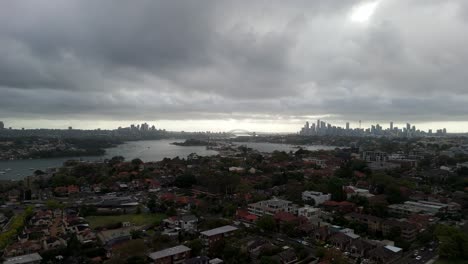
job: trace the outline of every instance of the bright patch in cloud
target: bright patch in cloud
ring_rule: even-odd
[[[359,23],[363,23],[367,22],[371,18],[375,11],[377,7],[378,3],[378,1],[374,1],[376,2],[367,2],[354,7],[353,8],[349,17],[351,21]]]

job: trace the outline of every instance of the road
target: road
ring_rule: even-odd
[[[418,256],[422,257],[418,261],[414,255],[414,250],[409,252],[406,254],[401,258],[395,262],[393,263],[398,264],[424,264],[428,262],[437,256],[437,248],[436,248],[432,251],[427,250],[429,249],[425,249],[423,252],[420,248],[418,251]]]

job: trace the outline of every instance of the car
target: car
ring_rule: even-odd
[[[423,259],[422,258],[421,256],[418,256],[414,259],[419,260]]]
[[[433,248],[429,248],[429,251],[432,252],[435,250]]]

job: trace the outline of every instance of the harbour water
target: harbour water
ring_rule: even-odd
[[[139,158],[146,162],[151,161],[159,161],[166,157],[171,158],[177,157],[184,158],[193,153],[203,156],[215,155],[218,153],[213,150],[207,150],[205,146],[180,146],[170,144],[176,140],[166,139],[164,140],[132,141],[113,148],[106,149],[106,154],[102,156],[86,157],[68,157],[60,158],[21,160],[0,161],[0,172],[5,172],[0,174],[0,180],[17,180],[22,179],[27,176],[32,175],[35,170],[44,170],[48,168],[60,167],[66,160],[77,159],[87,161],[92,161],[108,159],[114,156],[123,156],[127,160],[131,160],[135,158]],[[244,145],[262,152],[272,152],[276,150],[289,152],[297,150],[294,145],[267,143],[236,143],[236,145]],[[335,147],[325,146],[318,146],[312,145],[310,146],[303,146],[303,148],[311,150],[326,149],[332,149]]]

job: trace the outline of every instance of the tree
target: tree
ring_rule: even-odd
[[[384,203],[375,203],[369,207],[369,213],[378,217],[387,217],[388,215],[388,208],[386,204]]]
[[[224,204],[222,211],[223,216],[226,217],[231,217],[235,215],[237,208],[237,206],[236,205],[231,203],[226,203],[228,204]]]
[[[282,151],[279,151],[275,150],[271,155],[271,160],[274,162],[281,162],[288,161],[290,157],[289,156],[286,152]]]
[[[292,201],[293,202],[301,204],[303,202],[302,199],[302,192],[306,190],[304,185],[300,182],[296,181],[290,181],[286,186],[286,190],[285,195],[287,199]]]
[[[279,262],[275,259],[269,256],[262,256],[260,260],[260,263],[263,264],[279,264]]]
[[[229,242],[226,242],[223,249],[222,254],[222,259],[226,261],[226,263],[249,263],[250,258],[248,254],[237,245],[234,244]]]
[[[132,239],[137,239],[142,237],[143,236],[143,232],[140,230],[133,230],[130,232]]]
[[[398,186],[393,184],[385,188],[385,194],[387,195],[387,199],[390,204],[401,203],[405,200],[402,196],[401,192]]]
[[[357,206],[361,206],[365,208],[368,207],[369,202],[367,197],[365,197],[357,195],[354,195],[350,197],[349,201],[356,204]]]
[[[126,264],[146,264],[147,262],[145,257],[143,256],[133,256],[129,258],[128,258],[126,262]]]
[[[38,176],[46,174],[41,170],[35,170],[34,173],[35,176]]]
[[[77,234],[73,234],[67,242],[67,255],[72,256],[79,256],[81,255],[81,251],[82,249],[81,244],[76,235]]]
[[[335,177],[331,177],[327,184],[328,193],[329,192],[332,196],[332,200],[337,201],[342,201],[346,199],[346,196],[343,190],[344,183],[342,179]]]
[[[348,263],[348,260],[347,259],[340,250],[332,248],[325,250],[325,255],[324,253],[323,260],[324,260],[328,263],[337,264],[344,264]]]
[[[167,215],[170,216],[176,216],[177,214],[177,212],[175,208],[173,207],[169,207],[166,212]]]
[[[277,186],[285,184],[288,182],[288,179],[285,173],[284,172],[282,173],[274,173],[272,177],[272,184],[273,186]]]
[[[111,158],[108,162],[109,165],[112,166],[117,165],[115,164],[121,163],[125,161],[125,158],[122,156],[115,156]]]
[[[387,238],[394,241],[398,239],[401,235],[401,228],[397,226],[393,226],[392,228],[391,226],[389,233],[387,234]]]
[[[27,200],[31,200],[32,198],[32,193],[31,189],[28,189],[24,191],[24,199]]]
[[[136,158],[131,161],[131,162],[133,166],[138,166],[144,163],[143,162],[141,159],[137,158]]]
[[[153,213],[157,212],[156,211],[157,206],[156,201],[154,198],[155,197],[152,197],[148,200],[147,205],[148,209]]]
[[[286,222],[281,225],[281,229],[283,233],[290,237],[296,237],[298,234],[296,227],[297,225],[294,223],[290,222]]]
[[[187,245],[190,249],[191,247],[191,254],[195,256],[196,256],[200,255],[204,247],[203,243],[201,239],[196,239],[189,241]]]
[[[269,215],[264,215],[257,220],[257,226],[261,229],[268,232],[272,232],[275,231],[276,227],[276,223],[273,217]]]
[[[435,233],[439,241],[439,255],[443,258],[452,259],[450,260],[459,259],[468,259],[468,235],[458,228],[445,225],[440,225],[436,227]]]
[[[47,200],[47,203],[46,201],[47,208],[52,209],[52,210],[59,209],[63,208],[63,206],[59,201],[55,200]]]
[[[180,188],[189,188],[193,185],[196,184],[197,180],[196,180],[195,176],[194,176],[190,174],[186,174],[179,176],[175,179],[174,184],[176,186]]]
[[[319,246],[316,250],[316,254],[315,255],[319,258],[321,258],[325,256],[326,249],[325,248],[320,246],[320,248]]]

